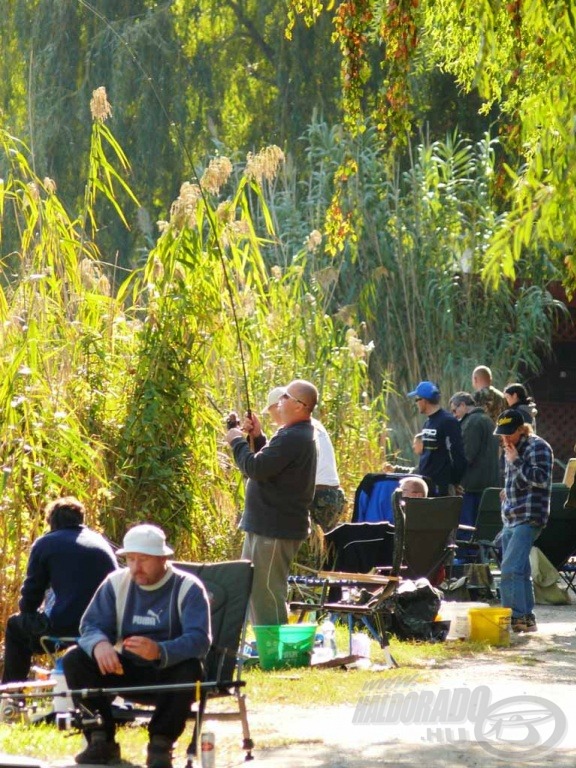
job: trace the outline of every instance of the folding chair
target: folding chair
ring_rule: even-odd
[[[535,546],[539,548],[560,574],[562,578],[571,590],[576,593],[576,509],[566,505],[569,489],[563,483],[555,483],[552,488],[550,517],[547,525],[535,542]]]
[[[291,577],[292,584],[303,581],[321,591],[315,600],[308,602],[290,601],[290,609],[305,612],[313,611],[347,617],[350,637],[350,650],[352,646],[352,632],[355,621],[361,621],[385,651],[390,665],[397,666],[388,649],[388,629],[392,611],[391,599],[400,581],[400,571],[404,548],[404,513],[402,508],[396,508],[395,525],[391,526],[388,522],[367,524],[349,523],[338,526],[326,535],[334,551],[333,566],[342,569],[321,571],[314,578]],[[348,597],[344,599],[343,590],[348,587]]]
[[[394,523],[394,512],[392,502],[392,494],[398,486],[400,479],[406,476],[405,474],[391,473],[368,473],[362,479],[355,492],[353,512],[351,523],[372,523],[386,521]]]
[[[470,541],[465,543],[465,548],[468,555],[467,560],[478,563],[487,564],[494,563],[499,566],[501,558],[500,549],[493,543],[502,528],[501,505],[500,493],[502,489],[498,487],[487,487],[483,492],[480,501],[476,523],[474,532]],[[468,554],[472,551],[473,555]]]
[[[411,579],[425,577],[433,584],[438,583],[441,568],[449,563],[453,557],[455,547],[455,535],[459,525],[459,520],[463,497],[457,496],[422,498],[408,498],[402,499],[400,489],[393,494],[394,506],[403,507],[405,515],[404,571],[402,575]]]

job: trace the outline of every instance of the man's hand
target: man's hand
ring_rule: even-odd
[[[241,425],[241,429],[237,427],[232,428],[226,433],[225,438],[229,445],[231,445],[233,441],[239,437],[245,437],[244,433],[252,440],[260,436],[262,432],[260,421],[252,412],[250,415],[246,414],[243,418]]]
[[[123,675],[123,670],[119,656],[114,647],[109,641],[100,641],[94,648],[93,655],[98,665],[99,669],[102,674],[110,674]]]
[[[123,644],[124,649],[146,660],[152,661],[160,659],[160,648],[157,642],[147,637],[139,636],[131,636],[124,639]]]
[[[255,414],[251,413],[245,415],[242,422],[242,428],[250,437],[255,438],[260,436],[262,431],[260,422],[258,418]]]
[[[225,436],[225,439],[230,446],[234,440],[238,438],[243,438],[244,435],[240,428],[236,428],[229,429]]]
[[[515,445],[508,443],[504,443],[504,452],[506,461],[511,463],[515,461],[519,456],[518,452]]]

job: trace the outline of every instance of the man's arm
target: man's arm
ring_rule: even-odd
[[[451,460],[452,467],[451,478],[452,482],[456,484],[459,483],[466,469],[467,464],[461,430],[459,422],[455,419],[450,418],[445,420],[445,434],[446,444]]]
[[[481,451],[484,433],[482,426],[479,422],[472,422],[466,426],[466,420],[471,417],[468,415],[461,425],[461,432],[465,457],[468,465],[473,465],[479,456]]]
[[[182,601],[180,617],[182,628],[182,633],[179,637],[158,643],[160,653],[159,666],[162,668],[174,665],[191,658],[204,658],[208,652],[212,639],[209,600],[205,588],[200,582],[195,580]]]
[[[100,643],[107,642],[113,646],[117,639],[116,601],[114,591],[111,581],[107,578],[100,586],[96,592],[82,617],[80,624],[80,635],[79,646],[90,656],[94,656],[95,647]]]
[[[300,437],[291,433],[286,429],[280,429],[272,438],[259,452],[253,454],[245,440],[234,440],[232,446],[235,462],[244,475],[255,480],[264,481],[281,473],[284,468],[295,458],[300,455],[302,448]]]
[[[518,472],[519,476],[528,483],[535,487],[546,488],[550,484],[553,470],[553,455],[551,449],[544,441],[539,440],[537,441],[531,441],[524,451],[521,457],[515,449],[515,455],[506,451],[506,457],[514,466]]]
[[[44,599],[46,590],[50,587],[50,575],[44,559],[42,553],[44,539],[41,537],[32,544],[27,570],[26,577],[22,585],[19,606],[20,611],[24,613],[33,613],[40,607]]]

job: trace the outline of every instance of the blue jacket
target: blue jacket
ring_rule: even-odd
[[[87,527],[80,525],[59,529],[45,534],[34,541],[31,548],[26,577],[21,589],[19,608],[21,612],[35,612],[41,607],[45,599],[47,590],[51,590],[50,602],[44,610],[50,619],[52,633],[64,635],[77,635],[81,616],[96,590],[107,575],[118,567],[114,552],[103,536]]]
[[[122,648],[122,641],[127,637],[135,635],[148,637],[159,643],[161,657],[159,661],[150,662],[133,655],[132,659],[144,665],[153,664],[162,668],[171,666],[192,658],[203,659],[208,652],[211,642],[211,631],[209,601],[205,588],[197,577],[174,568],[168,563],[166,575],[156,584],[142,588],[133,582],[128,567],[109,576],[99,588],[82,618],[79,646],[92,657],[94,647],[100,642],[106,640],[115,645],[117,652],[127,654]]]
[[[430,478],[436,486],[446,486],[459,483],[466,468],[466,460],[462,438],[460,424],[457,419],[445,410],[441,408],[426,419],[422,431],[424,449],[419,461],[418,474]]]

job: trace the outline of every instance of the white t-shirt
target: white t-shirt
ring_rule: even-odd
[[[330,437],[321,422],[312,417],[311,421],[314,427],[318,458],[317,457],[316,485],[325,485],[338,487],[340,484],[337,470],[334,449]]]

